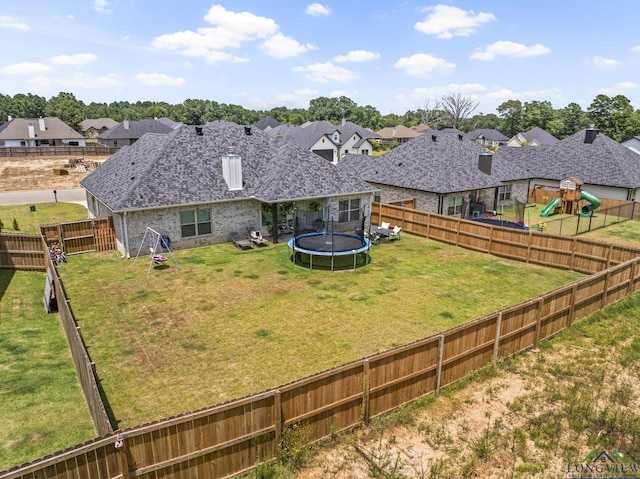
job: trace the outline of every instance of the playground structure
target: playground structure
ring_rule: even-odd
[[[570,177],[561,181],[555,197],[545,207],[541,212],[540,216],[545,218],[553,214],[578,214],[583,217],[587,217],[591,216],[592,212],[599,207],[601,203],[599,199],[595,196],[582,189],[583,182],[574,177]],[[580,207],[580,201],[586,201],[587,203]]]
[[[180,270],[180,266],[170,250],[171,241],[168,235],[163,235],[148,226],[146,231],[134,260],[134,264],[135,264],[145,244],[148,244],[150,261],[149,267],[147,273],[149,275],[154,264],[162,264],[166,263],[168,259],[167,255],[172,259],[176,267]]]

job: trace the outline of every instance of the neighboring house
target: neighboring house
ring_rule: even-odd
[[[80,131],[84,136],[88,143],[96,143],[98,136],[114,126],[118,125],[118,122],[110,118],[100,118],[96,119],[86,119],[79,124]]]
[[[337,126],[325,121],[315,121],[300,126],[288,125],[281,125],[266,131],[272,137],[285,142],[291,141],[317,154],[332,163],[337,164],[343,156],[349,153],[364,155],[371,155],[374,146],[369,141],[381,139],[378,134],[348,121],[343,121],[341,125]]]
[[[583,189],[598,197],[631,201],[640,201],[640,169],[637,154],[628,148],[594,129],[585,129],[552,145],[544,145],[534,148],[502,148],[496,153],[496,157],[515,164],[528,171],[531,187],[539,185],[549,189],[558,189],[560,181],[573,176],[583,182]]]
[[[230,241],[231,232],[245,234],[249,228],[262,230],[263,234],[271,229],[274,241],[278,241],[279,230],[271,228],[272,220],[279,216],[279,205],[307,210],[325,211],[339,219],[335,229],[354,229],[359,223],[352,218],[369,206],[375,188],[339,170],[336,166],[292,142],[279,142],[257,128],[245,127],[229,122],[213,122],[203,126],[183,126],[166,134],[147,133],[132,145],[121,149],[80,182],[86,190],[88,208],[91,216],[113,216],[118,248],[124,256],[134,256],[142,246],[148,251],[147,245],[141,245],[147,226],[170,237],[172,248],[187,248]]]
[[[621,144],[626,147],[630,149],[636,153],[640,154],[640,136],[634,136],[634,137],[628,140],[623,141]]]
[[[429,130],[422,135],[382,155],[369,158],[357,155],[348,155],[337,165],[342,171],[354,175],[379,189],[379,200],[385,202],[397,202],[409,199],[414,199],[416,209],[441,214],[466,217],[513,204],[516,199],[526,203],[528,189],[527,172],[517,166],[496,158],[479,145],[464,138],[463,134],[442,133],[435,130]]]
[[[550,145],[557,143],[559,140],[541,128],[535,127],[526,132],[516,134],[516,135],[507,141],[506,146],[513,147],[533,146]]]
[[[169,118],[165,117],[160,117],[162,118],[156,119],[160,122],[172,128],[172,129],[176,129],[183,125],[183,123],[181,122],[177,122]]]
[[[65,146],[86,146],[85,137],[76,131],[61,120],[55,117],[25,118],[13,118],[9,117],[9,121],[0,126],[0,147]]]
[[[133,144],[146,133],[155,133],[166,134],[172,132],[173,128],[156,119],[146,119],[142,120],[134,121],[125,120],[98,136],[98,142],[103,145],[117,148]]]
[[[257,122],[255,126],[260,129],[264,131],[267,131],[271,129],[281,125],[281,123],[269,116],[267,116]]]
[[[423,133],[409,128],[402,125],[398,125],[394,127],[387,127],[380,130],[376,133],[380,136],[380,144],[390,144],[396,142],[401,144],[411,140],[421,135]]]
[[[430,130],[431,128],[427,125],[423,123],[420,124],[412,127],[411,128],[411,129],[417,132],[422,133],[426,130]]]
[[[474,141],[483,147],[494,149],[504,145],[509,139],[499,131],[495,129],[477,129],[470,132],[465,135],[466,138]]]

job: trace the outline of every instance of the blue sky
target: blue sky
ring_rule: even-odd
[[[461,93],[480,102],[474,113],[496,113],[496,107],[508,99],[550,101],[557,110],[574,101],[586,109],[597,94],[625,95],[636,109],[640,108],[640,32],[635,1],[549,0],[438,1],[350,0],[331,1],[239,0],[230,1],[165,0],[34,0],[28,1],[0,0],[0,36],[4,39],[0,65],[0,94],[32,93],[49,98],[61,92],[72,92],[82,102],[143,101],[165,101],[174,105],[188,99],[206,99],[256,110],[277,107],[308,108],[310,99],[345,95],[361,106],[371,105],[385,115],[434,105],[444,94]]]

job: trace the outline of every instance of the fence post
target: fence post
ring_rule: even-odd
[[[534,342],[533,347],[536,348],[538,343],[539,339],[541,324],[542,312],[543,302],[543,298],[538,299],[538,303],[536,315],[536,324],[534,336]]]
[[[427,213],[427,217],[426,234],[426,238],[429,239],[430,239],[429,233],[430,233],[431,214],[429,213]]]
[[[117,450],[118,461],[121,471],[122,479],[130,479],[130,475],[128,457],[128,446],[126,438],[120,435],[116,436],[116,442],[114,446]]]
[[[283,425],[282,417],[281,398],[281,394],[280,390],[275,390],[274,395],[274,420],[275,432],[274,437],[275,451],[274,451],[277,461],[281,461],[282,443],[282,423]]]
[[[455,243],[456,246],[459,246],[459,241],[461,222],[461,218],[458,217],[457,220],[456,236]]]
[[[439,344],[439,356],[437,370],[437,379],[436,390],[435,394],[438,395],[440,390],[441,383],[442,369],[443,363],[444,347],[444,343],[445,339],[444,335],[440,335]]]
[[[636,271],[636,261],[631,262],[631,268],[629,281],[629,285],[628,289],[627,296],[631,295],[633,292],[634,287],[633,289],[635,279]]]
[[[608,270],[611,266],[611,260],[613,249],[613,244],[612,242],[609,246],[607,257],[606,266],[606,267]]]
[[[368,425],[370,420],[370,363],[368,358],[364,360],[363,367],[363,399],[362,422],[366,425]]]
[[[493,225],[490,225],[489,228],[489,239],[488,250],[488,254],[492,254],[492,241],[494,233],[494,229]]]
[[[572,270],[574,269],[574,262],[577,244],[577,237],[573,237],[573,241],[571,253],[570,258],[569,269]]]
[[[600,308],[598,309],[604,309],[605,306],[608,293],[608,288],[610,280],[611,272],[612,271],[608,270],[605,276],[605,280],[604,282],[602,298]]]
[[[498,314],[496,324],[496,330],[494,343],[493,354],[493,360],[496,361],[498,360],[499,346],[499,341],[501,332],[502,312],[501,310]]]
[[[575,307],[577,291],[577,285],[575,282],[572,288],[571,299],[571,301],[569,311],[567,328],[569,328],[572,324],[574,320],[575,311]]]
[[[529,228],[529,235],[527,246],[527,248],[526,263],[530,263],[531,248],[533,236],[533,234],[531,230],[531,228]]]

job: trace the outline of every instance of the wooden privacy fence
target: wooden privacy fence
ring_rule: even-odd
[[[40,236],[23,234],[12,234],[0,233],[0,269],[10,269],[21,270],[42,271],[46,271],[46,259],[48,256],[48,251]]]
[[[438,334],[325,371],[255,395],[152,423],[119,431],[77,447],[1,473],[0,479],[35,478],[124,479],[132,477],[155,479],[162,477],[198,479],[227,477],[248,471],[262,461],[279,457],[286,432],[296,430],[308,444],[349,429],[459,380],[489,363],[533,347],[579,320],[640,290],[640,250],[575,238],[557,237],[469,222],[383,204],[374,209],[384,220],[401,224],[406,231],[450,243],[515,259],[583,271],[590,276]],[[61,294],[57,300],[67,302]]]
[[[0,148],[0,157],[30,157],[53,156],[106,156],[111,155],[117,152],[118,148],[96,145],[88,145],[86,146],[48,146],[26,147],[4,147]]]
[[[62,282],[53,263],[51,256],[47,254],[45,258],[47,265],[47,281],[52,282],[51,286],[55,294],[57,309],[68,342],[78,379],[82,389],[98,436],[103,436],[113,432],[100,392],[95,365],[88,355],[87,349],[81,334],[81,330],[77,323],[71,310],[69,301],[66,297]],[[44,243],[44,237],[40,241]]]
[[[47,243],[58,242],[66,254],[72,254],[96,251],[110,251],[116,249],[116,239],[113,227],[113,221],[112,217],[101,217],[79,221],[49,225],[44,225],[40,226],[41,234]]]

